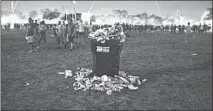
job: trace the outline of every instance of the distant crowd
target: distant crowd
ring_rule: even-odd
[[[128,30],[133,30],[141,32],[156,31],[166,32],[175,33],[183,33],[187,31],[186,26],[184,25],[180,25],[176,26],[175,24],[169,25],[153,26],[155,25],[132,25],[124,24],[122,25],[125,31]],[[191,27],[191,31],[193,32],[197,32],[202,33],[206,32],[212,28],[205,24],[203,25],[199,24],[201,25],[199,25],[193,25],[189,27]]]
[[[56,40],[57,45],[57,49],[59,49],[63,47],[72,51],[72,50],[76,49],[76,44],[80,44],[84,45],[84,38],[91,32],[97,31],[96,30],[100,27],[97,25],[98,26],[90,24],[88,25],[83,24],[82,20],[77,21],[79,22],[74,23],[72,19],[68,19],[68,23],[64,23],[67,21],[58,21],[58,24],[46,24],[45,21],[43,21],[39,23],[38,22],[36,19],[34,22],[34,20],[30,18],[28,24],[24,24],[24,26],[22,26],[26,28],[26,38],[30,46],[30,49],[32,49],[28,52],[34,52],[38,50],[42,42],[42,40],[45,45],[46,43],[46,34],[48,30],[52,32],[52,34]],[[120,31],[123,32],[123,29],[119,28],[122,27],[118,22],[117,24],[115,24],[114,28],[116,28]],[[107,27],[110,25],[104,25],[104,26],[100,28]]]
[[[42,41],[46,44],[46,33],[48,30],[51,31],[53,36],[55,37],[57,45],[57,48],[65,47],[66,48],[70,48],[68,49],[73,50],[75,49],[75,45],[74,43],[84,44],[83,38],[85,38],[90,32],[94,32],[98,29],[100,29],[108,27],[112,27],[112,25],[92,25],[92,23],[88,24],[90,25],[85,25],[80,19],[79,22],[74,23],[72,19],[68,19],[68,23],[64,23],[67,21],[58,21],[58,24],[46,24],[45,21],[38,22],[37,20],[34,20],[30,18],[28,24],[22,24],[24,25],[18,24],[14,24],[14,29],[20,30],[21,29],[27,29],[26,36],[29,44],[31,48],[30,52],[37,51]],[[201,33],[205,33],[209,30],[212,28],[205,24],[203,25],[193,25],[191,26],[189,22],[187,26],[183,25],[180,25],[176,26],[175,24],[169,25],[164,26],[164,25],[159,26],[151,25],[139,25],[121,24],[117,23],[116,22],[115,27],[122,27],[122,31],[128,36],[130,36],[128,32],[131,31],[138,31],[139,33],[144,32],[152,32],[154,31],[174,33],[183,33],[188,32]],[[10,29],[10,24],[8,24],[0,27],[3,29],[3,26],[5,30],[9,31]]]
[[[163,25],[159,26],[151,25],[138,25],[124,24],[125,23],[121,24],[125,32],[126,31],[137,31],[141,32],[158,31],[163,32],[180,33],[184,33],[186,30],[186,26],[184,25],[177,25],[173,24],[169,25]],[[197,33],[204,33],[210,30],[212,28],[206,24],[201,25],[201,24],[197,25],[192,25],[191,27],[191,31]],[[93,30],[96,30],[102,28],[112,26],[110,25],[93,25]],[[17,29],[22,29],[27,27],[27,24],[22,24],[24,25],[18,24],[14,24],[14,28]],[[53,27],[57,25],[58,24],[46,24],[47,30],[49,30],[53,28]],[[9,23],[7,24],[2,26],[2,28],[6,30],[10,30],[10,25]],[[85,29],[88,29],[88,26],[87,28],[85,24]],[[65,23],[65,21],[63,21],[63,26]],[[37,20],[35,20],[35,23],[37,23]]]

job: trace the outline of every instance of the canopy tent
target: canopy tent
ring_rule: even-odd
[[[28,22],[28,20],[27,19],[23,19],[19,18],[16,14],[10,14],[12,15],[2,16],[1,19],[1,24],[4,25],[8,24],[8,23],[12,25],[13,24],[17,23],[20,24],[24,24]],[[13,28],[15,27],[11,27],[9,28]]]

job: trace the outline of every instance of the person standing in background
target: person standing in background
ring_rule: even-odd
[[[202,33],[202,27],[201,22],[198,29],[199,31],[197,32]]]
[[[39,28],[39,23],[38,25],[37,20],[35,20],[34,26],[36,30],[36,35],[38,36],[35,37],[36,41],[37,44],[40,37]]]
[[[185,25],[182,25],[182,30],[181,28],[183,34],[185,31]]]
[[[57,38],[56,36],[57,41],[58,46],[59,44],[58,48],[60,48],[60,45],[63,44],[63,28],[61,22],[62,21],[59,21],[57,27],[56,26],[57,31],[56,29],[57,33]]]
[[[181,25],[178,25],[178,33],[179,33],[183,32],[181,30]]]
[[[173,29],[174,33],[176,33],[176,29],[177,27],[175,23]]]
[[[74,24],[72,19],[70,17],[68,20],[68,35],[67,33],[68,38],[68,42],[70,46],[70,50],[73,51],[75,47],[74,40],[76,33],[76,29],[75,24]]]
[[[76,38],[78,44],[80,42],[79,37],[79,23],[76,22],[75,26],[76,28]]]
[[[78,43],[81,42],[79,43],[84,43],[83,39],[84,40],[85,31],[85,27],[81,19],[80,22],[78,26],[78,32],[79,30],[78,37]]]
[[[160,26],[161,32],[164,32],[164,25],[162,25]]]
[[[45,23],[45,21],[42,21],[39,27],[40,35],[40,37],[38,43],[39,45],[41,42],[42,39],[46,45],[46,33],[47,27]]]
[[[170,31],[170,33],[173,33],[173,28],[174,30],[173,24],[171,24]]]
[[[188,42],[189,40],[190,38],[191,40],[191,29],[190,22],[188,22],[188,24],[186,28],[187,32],[187,34],[185,38],[185,41]]]
[[[59,46],[60,40],[59,42],[57,32],[57,27],[55,23],[52,28],[53,34],[56,40],[58,46],[57,49]]]
[[[90,32],[93,32],[93,26],[91,22],[90,23],[88,30],[90,34]]]
[[[63,43],[65,48],[67,48],[68,39],[67,37],[68,31],[67,33],[68,29],[68,25],[64,23],[66,22],[64,20],[63,23],[62,27],[63,35]]]

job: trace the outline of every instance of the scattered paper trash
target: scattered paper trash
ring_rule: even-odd
[[[26,83],[26,86],[31,85],[28,83]]]
[[[136,87],[131,84],[132,85],[128,85],[128,89],[133,90],[135,90],[139,88],[137,87]]]
[[[141,82],[138,78],[137,80],[137,84],[140,85],[141,85]]]
[[[195,56],[198,54],[195,53],[191,55]]]
[[[58,74],[63,75],[65,75],[65,78],[71,77],[72,75],[72,71],[70,70],[65,70],[65,72],[58,72]]]
[[[142,81],[143,83],[147,81],[147,79],[143,79]]]
[[[109,78],[105,75],[104,74],[101,78],[102,81],[107,81],[108,79]]]
[[[60,72],[57,74],[64,74],[66,78],[70,76],[72,76],[73,77],[75,81],[73,84],[74,90],[80,90],[85,91],[89,90],[102,91],[106,91],[107,96],[108,95],[111,95],[113,91],[116,92],[120,92],[121,90],[126,88],[130,90],[136,90],[140,87],[137,87],[148,80],[144,79],[141,81],[139,78],[139,76],[135,76],[128,74],[123,71],[119,71],[119,74],[113,77],[105,75],[104,75],[100,77],[96,76],[92,76],[91,78],[90,74],[93,72],[91,71],[93,70],[80,67],[79,67],[75,73],[74,72],[73,74],[71,70],[65,70],[65,72]],[[67,87],[68,89],[68,86]]]
[[[69,77],[70,76],[71,78],[72,74],[72,71],[70,70],[65,70],[65,78]]]
[[[112,90],[108,90],[106,93],[107,95],[111,95],[112,94]]]
[[[62,74],[62,75],[66,73],[64,72],[60,72],[57,74]]]

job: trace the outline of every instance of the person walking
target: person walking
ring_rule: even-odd
[[[27,40],[28,44],[29,44],[31,49],[30,50],[29,52],[31,53],[32,52],[37,51],[36,42],[35,38],[36,30],[34,26],[33,21],[30,17],[28,21],[29,23],[28,25],[27,23],[27,28],[26,37],[25,37]]]

